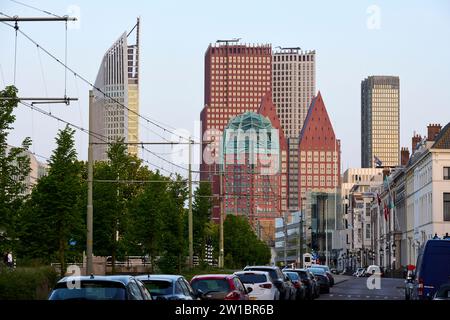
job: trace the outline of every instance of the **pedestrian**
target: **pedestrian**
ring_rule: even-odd
[[[7,257],[7,266],[11,268],[13,268],[14,264],[13,263],[13,257],[11,252],[8,252]]]

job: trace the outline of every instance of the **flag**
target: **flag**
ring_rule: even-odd
[[[388,208],[391,209],[395,206],[394,205],[390,192],[389,191],[388,198]]]
[[[381,205],[381,199],[378,193],[377,194],[377,199],[379,208]]]
[[[374,156],[374,160],[377,167],[381,167],[382,165],[382,161],[376,156]]]
[[[386,202],[384,202],[384,215],[386,222],[388,219],[388,205],[387,207]]]

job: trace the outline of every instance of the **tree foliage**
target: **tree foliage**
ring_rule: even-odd
[[[31,144],[31,139],[27,137],[23,141],[20,147],[10,147],[7,143],[9,132],[13,129],[12,125],[15,120],[15,116],[13,113],[14,108],[17,107],[17,89],[13,86],[9,86],[0,92],[0,97],[5,98],[9,98],[9,100],[0,100],[0,241],[0,247],[3,243],[2,251],[6,249],[10,250],[15,245],[11,239],[16,239],[16,228],[19,217],[18,213],[26,197],[26,179],[30,172],[30,162],[29,157],[26,152]]]
[[[82,165],[77,159],[77,155],[74,144],[74,135],[75,131],[67,127],[59,132],[56,139],[57,146],[49,160],[49,166],[48,175],[40,178],[31,195],[30,199],[23,210],[22,225],[20,237],[21,247],[21,253],[33,258],[49,259],[56,258],[61,265],[61,274],[65,272],[69,246],[71,241],[81,242],[84,225],[82,211],[82,194],[85,190],[82,180]]]
[[[258,239],[255,233],[252,229],[246,217],[232,215],[228,215],[224,222],[224,241],[225,265],[230,268],[241,268],[248,264],[256,265],[261,264],[263,265],[269,263],[271,255],[269,247],[262,241]]]

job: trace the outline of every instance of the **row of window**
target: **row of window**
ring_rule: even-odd
[[[271,57],[264,57],[244,56],[235,56],[223,57],[219,57],[213,56],[211,59],[213,63],[222,62],[235,62],[240,63],[238,62],[255,63],[267,63],[272,62]]]
[[[273,56],[273,61],[275,62],[302,61],[313,61],[315,60],[315,56],[313,55],[285,55],[277,54]]]

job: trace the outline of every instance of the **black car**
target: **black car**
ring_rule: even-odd
[[[275,287],[279,290],[280,294],[280,300],[292,300],[291,293],[291,285],[289,284],[289,280],[277,266],[246,266],[243,271],[264,271],[269,272],[270,276]]]
[[[319,297],[320,295],[320,288],[318,283],[313,274],[307,269],[284,269],[284,271],[296,272],[299,276],[302,282],[305,287],[305,298],[311,300]]]
[[[290,280],[293,284],[296,290],[295,299],[296,300],[304,300],[306,295],[306,287],[302,282],[300,276],[295,272],[287,270],[283,270],[283,272]]]
[[[334,278],[332,273],[330,269],[327,265],[314,264],[310,266],[313,268],[320,268],[324,270],[330,282],[330,286],[331,288],[334,284]]]
[[[320,292],[327,293],[331,292],[330,291],[330,281],[325,271],[321,268],[316,268],[310,267],[312,268],[308,268],[308,269],[315,277],[318,281],[320,288]]]
[[[140,276],[135,277],[142,282],[155,300],[197,300],[198,298],[191,286],[183,276],[179,275],[144,275]]]
[[[58,282],[52,291],[49,296],[49,300],[153,300],[150,294],[143,284],[133,276],[96,276],[92,275],[90,276],[73,276],[65,277]]]

